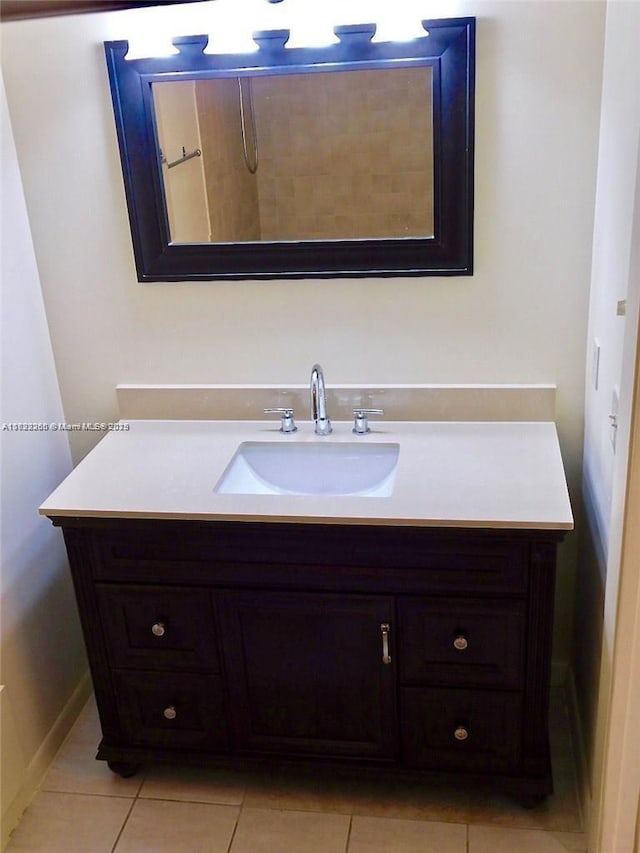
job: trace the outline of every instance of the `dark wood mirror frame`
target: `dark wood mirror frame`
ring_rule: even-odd
[[[409,42],[371,42],[376,26],[368,24],[335,28],[340,43],[322,48],[285,48],[289,30],[254,33],[258,51],[241,55],[203,54],[207,36],[190,36],[173,40],[180,53],[164,58],[126,60],[128,41],[106,42],[105,47],[137,271],[139,281],[187,281],[191,280],[450,275],[470,275],[473,271],[473,144],[474,122],[475,18],[457,18],[421,22],[429,35]],[[434,180],[434,237],[352,240],[177,244],[170,241],[153,106],[152,83],[161,81],[202,79],[208,77],[352,70],[366,68],[390,68],[398,64],[431,66],[433,71]]]

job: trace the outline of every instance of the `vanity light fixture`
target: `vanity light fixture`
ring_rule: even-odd
[[[249,32],[235,29],[230,30],[221,31],[216,31],[208,34],[208,41],[203,51],[204,54],[248,54],[256,52],[260,47],[253,41]]]
[[[430,35],[422,26],[422,20],[427,17],[427,13],[431,11],[427,9],[424,0],[401,0],[390,8],[387,2],[380,7],[378,14],[374,13],[377,26],[372,42],[405,42]]]
[[[179,52],[172,43],[157,37],[150,33],[148,38],[142,36],[134,37],[129,40],[129,49],[125,58],[130,61],[139,59],[168,57],[179,54]]]
[[[125,59],[129,61],[150,58],[164,58],[178,55],[179,51],[174,45],[172,40],[175,35],[176,21],[175,14],[167,16],[166,10],[160,10],[144,8],[126,10],[113,17],[122,20],[121,24],[113,24],[116,29],[125,32],[129,47]]]
[[[260,48],[252,38],[252,31],[279,28],[283,10],[269,9],[262,0],[217,0],[209,15],[207,22],[201,31],[208,33],[208,42],[203,52],[205,55],[246,54],[254,53]]]
[[[300,21],[293,24],[291,29],[289,38],[286,44],[287,49],[300,48],[321,48],[340,43],[334,32],[332,26],[319,24],[312,21]]]
[[[392,21],[388,19],[378,23],[376,33],[372,39],[373,42],[402,42],[411,41],[417,38],[422,38],[429,35],[429,32],[424,30],[419,19],[412,20],[399,18]]]
[[[390,10],[388,0],[368,0],[364,3],[351,3],[345,10],[344,3],[334,0],[323,0],[310,8],[307,0],[266,0],[266,5],[260,0],[235,0],[231,3],[218,0],[215,4],[204,3],[199,31],[192,14],[190,18],[189,32],[208,32],[208,41],[203,54],[254,54],[259,48],[252,36],[253,31],[288,29],[290,34],[286,45],[287,49],[321,47],[338,44],[339,40],[334,33],[334,27],[361,23],[365,20],[375,22],[376,30],[372,42],[405,42],[428,35],[420,24],[426,13],[424,0],[398,0]],[[151,10],[134,10],[139,16],[130,20],[135,24],[127,37],[129,49],[125,59],[130,60],[168,57],[179,54],[171,39],[188,33],[176,30],[176,18],[165,20],[165,26],[158,25],[158,17],[154,18],[153,26],[149,26]]]
[[[279,31],[289,31],[286,48],[311,47],[325,47],[340,42],[332,30],[336,23],[344,23],[344,15],[338,15],[331,3],[324,2],[310,8],[308,0],[266,0],[267,6],[261,0],[257,0],[257,5],[249,5],[256,0],[244,0],[244,4],[234,0],[232,4],[224,5],[225,0],[217,0],[220,4],[215,10],[214,26],[209,30],[209,39],[203,53],[208,55],[254,53],[258,48],[252,37],[252,32]]]

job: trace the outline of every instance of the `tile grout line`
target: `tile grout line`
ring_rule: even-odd
[[[345,853],[348,853],[349,848],[350,844],[352,828],[353,820],[353,814],[349,814],[349,824],[345,848]]]
[[[242,807],[238,808],[238,813],[234,825],[233,831],[231,835],[227,849],[227,853],[231,853],[232,847],[234,843],[242,811]]]
[[[122,793],[107,793],[99,791],[68,790],[64,788],[55,789],[51,788],[41,788],[35,793],[56,794],[71,796],[83,796],[107,799],[137,799],[137,795]]]
[[[135,798],[136,802],[139,799],[144,786],[148,778],[150,770],[150,765],[145,765]]]
[[[139,799],[139,796],[147,777],[149,771],[147,766],[145,767],[135,795],[132,799],[131,805],[117,835],[116,839],[110,853],[115,853],[117,847],[133,810]]]
[[[114,843],[111,849],[110,853],[115,853],[117,847],[130,817],[133,809],[137,801],[137,798],[132,799],[130,807],[117,835]]]
[[[238,828],[239,822],[243,812],[247,808],[245,805],[247,791],[247,787],[245,783],[242,792],[242,797],[241,801],[238,805],[238,812],[234,827],[229,844],[227,849],[227,853],[231,853],[232,847],[234,843]]]

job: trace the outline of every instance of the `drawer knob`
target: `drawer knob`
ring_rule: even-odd
[[[164,622],[159,621],[154,624],[151,629],[153,635],[157,637],[164,637],[166,630],[166,626]]]
[[[163,716],[168,720],[174,720],[177,716],[177,712],[174,706],[172,704],[163,710]]]
[[[453,645],[456,650],[461,651],[467,649],[468,643],[467,638],[463,635],[459,635],[454,638]]]
[[[457,726],[454,732],[454,737],[459,741],[463,741],[467,739],[469,735],[468,730],[463,726]]]

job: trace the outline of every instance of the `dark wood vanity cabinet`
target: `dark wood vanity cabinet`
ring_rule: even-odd
[[[124,775],[146,760],[215,761],[249,757],[344,761],[450,774],[493,783],[526,798],[542,797],[552,791],[547,722],[556,545],[563,532],[539,530],[499,530],[241,522],[132,520],[58,517],[52,520],[64,530],[104,735],[97,754]]]

